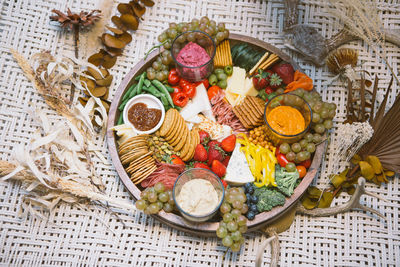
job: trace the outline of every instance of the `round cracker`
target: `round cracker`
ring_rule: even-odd
[[[144,166],[151,165],[155,164],[153,158],[149,156],[145,158],[139,162],[135,163],[134,165],[130,165],[128,169],[127,170],[129,169],[129,172],[132,173]]]
[[[172,136],[171,135],[176,129],[176,127],[179,123],[179,114],[178,112],[174,112],[172,122],[172,126],[169,131],[165,134],[165,138],[166,137]]]
[[[192,139],[192,134],[189,132],[186,143],[184,145],[181,151],[180,156],[182,159],[186,157],[188,153],[190,148],[190,144]]]
[[[188,128],[187,125],[185,125],[183,134],[179,140],[178,144],[175,144],[177,145],[173,148],[177,151],[181,151],[183,147],[187,141],[189,136],[189,132],[190,133]]]
[[[157,168],[155,165],[153,166],[141,175],[141,178],[140,176],[138,177],[134,177],[133,179],[131,178],[134,183],[137,184],[141,183],[144,180],[154,172]]]
[[[178,111],[175,109],[169,109],[166,113],[164,121],[160,129],[160,134],[161,136],[165,136],[170,130],[173,124],[173,121],[175,114]]]
[[[194,151],[195,147],[194,145],[195,143],[195,137],[193,132],[190,132],[190,142],[189,147],[187,152],[182,159],[184,161],[188,161],[192,155]]]
[[[124,153],[120,154],[120,159],[123,160],[127,158],[128,157],[129,157],[134,154],[142,151],[148,151],[148,148],[146,147],[135,147],[137,148],[133,148],[126,153]]]
[[[186,131],[187,127],[186,123],[184,121],[182,126],[179,130],[176,135],[170,142],[171,146],[175,146],[174,147],[179,143],[183,136]]]
[[[125,157],[123,160],[121,157],[121,163],[124,165],[136,160],[137,159],[143,155],[149,152],[145,150],[139,152],[129,155],[131,156]]]
[[[181,116],[177,116],[176,123],[173,127],[173,129],[170,133],[170,134],[165,137],[166,141],[169,142],[174,139],[176,135],[180,130],[184,122],[182,117]]]

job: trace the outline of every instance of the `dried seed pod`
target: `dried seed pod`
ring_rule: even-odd
[[[142,3],[146,6],[150,7],[154,6],[155,3],[151,0],[141,0]]]
[[[131,1],[130,3],[133,8],[134,13],[137,17],[141,18],[144,14],[146,10],[146,8],[138,3],[137,2],[133,2]]]
[[[107,51],[110,55],[114,57],[122,55],[123,50],[121,49],[114,48],[110,47],[107,47]]]
[[[96,53],[92,55],[88,58],[88,62],[96,66],[100,66],[102,64],[103,60],[104,54],[100,52],[99,52],[97,53]]]
[[[120,35],[124,33],[124,31],[120,29],[108,26],[105,27],[112,32],[117,35]]]
[[[133,12],[133,8],[130,4],[124,3],[120,3],[119,5],[118,3],[117,10],[122,14],[132,14],[133,16],[134,10]]]
[[[85,106],[89,98],[87,97],[78,97],[78,99],[82,106]]]
[[[96,84],[100,86],[107,86],[111,85],[111,84],[113,77],[114,76],[110,75],[108,76],[103,79],[96,80]]]
[[[117,37],[107,33],[104,33],[102,36],[102,41],[106,46],[114,48],[121,49],[125,47],[127,45]]]
[[[105,95],[105,94],[108,90],[108,88],[103,86],[99,87],[95,87],[92,91],[91,89],[90,91],[94,97],[100,97]]]
[[[110,107],[110,102],[106,100],[101,99],[102,104],[106,110],[108,114],[108,112]]]
[[[107,69],[111,68],[115,63],[117,58],[116,57],[109,54],[106,50],[102,49],[100,49],[100,51],[98,53],[94,54],[88,58],[88,62],[98,67],[98,66],[102,66]]]
[[[108,99],[110,90],[106,90],[108,91],[101,97],[103,100],[107,100]]]
[[[361,172],[361,174],[365,179],[370,180],[375,177],[375,173],[372,167],[368,162],[364,161],[360,161],[359,164]]]
[[[109,69],[113,67],[115,65],[117,58],[116,56],[112,56],[108,54],[104,56],[102,66],[107,69]]]
[[[134,16],[130,14],[123,14],[120,18],[122,23],[123,23],[126,28],[130,30],[137,30],[138,26],[139,23],[137,18]]]
[[[117,28],[123,31],[129,30],[127,28],[122,21],[120,17],[116,16],[113,16],[111,19],[111,20],[114,24],[115,26],[116,24]]]
[[[337,74],[344,72],[345,69],[347,65],[349,65],[354,68],[357,64],[358,56],[358,52],[354,49],[346,48],[342,48],[334,51],[330,53],[326,60],[326,65],[327,63],[328,68],[332,73]]]

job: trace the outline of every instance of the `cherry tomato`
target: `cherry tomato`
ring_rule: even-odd
[[[228,185],[226,181],[225,180],[221,180],[222,184],[223,184],[224,188],[227,188]]]
[[[209,87],[209,83],[208,79],[204,79],[203,81],[196,83],[196,87],[202,83],[203,83],[203,84],[207,90]]]
[[[307,169],[311,166],[311,159],[308,159],[304,161],[299,164],[303,166]]]
[[[178,85],[180,80],[180,78],[176,70],[177,69],[171,69],[168,76],[168,83],[171,85]]]
[[[269,86],[268,85],[265,89],[265,93],[269,95],[270,94],[274,92],[272,88]]]
[[[171,158],[171,163],[177,165],[185,165],[185,164],[181,158],[176,155],[173,155],[169,158]]]
[[[211,86],[208,90],[207,92],[209,100],[211,101],[211,99],[221,91],[221,88],[219,86],[215,85],[213,86]]]
[[[181,80],[180,78],[179,85],[181,88],[182,88],[188,84],[189,83],[191,83],[186,80],[182,78]]]
[[[189,97],[183,92],[176,92],[178,93],[173,93],[172,99],[174,104],[175,105],[180,107],[184,107],[188,102],[189,101]]]
[[[186,84],[186,85],[182,87],[183,92],[190,98],[193,98],[195,96],[196,92],[196,88],[195,84],[190,83]]]
[[[275,156],[277,157],[280,153],[281,155],[279,148],[280,147],[276,147]]]
[[[285,155],[280,153],[276,156],[278,162],[281,167],[285,167],[289,161],[287,160]]]
[[[299,177],[302,178],[306,175],[307,171],[305,167],[301,165],[297,165],[299,166],[296,166],[296,168],[299,173]]]

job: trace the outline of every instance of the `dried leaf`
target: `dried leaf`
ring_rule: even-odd
[[[302,201],[302,205],[307,209],[311,209],[315,208],[318,204],[318,200],[312,199],[311,200],[308,196],[304,196],[306,197],[303,197]]]
[[[141,18],[144,14],[146,10],[146,8],[138,3],[136,2],[130,2],[130,3],[133,7],[134,14],[138,17]]]
[[[342,183],[346,181],[346,177],[341,175],[334,175],[330,181],[331,181],[332,185],[336,188],[338,188]]]
[[[107,47],[107,51],[112,57],[116,57],[122,55],[123,51],[122,49],[118,49],[110,47]]]
[[[331,204],[334,197],[333,193],[325,191],[322,195],[322,196],[318,204],[318,208],[326,208],[330,207]]]
[[[151,0],[141,0],[142,3],[146,6],[150,7],[154,6],[154,2]]]
[[[129,29],[125,26],[120,17],[116,16],[113,16],[111,19],[111,20],[117,27],[118,28],[123,31],[125,31]]]
[[[376,175],[382,173],[383,169],[380,161],[378,157],[369,155],[369,156],[366,157],[366,161],[371,165]]]
[[[137,30],[138,28],[139,23],[137,18],[135,16],[128,14],[123,14],[120,18],[122,23],[124,24],[127,29],[132,30]]]
[[[104,33],[102,36],[102,40],[105,45],[109,47],[120,49],[125,47],[126,44],[117,37],[107,33]]]
[[[88,58],[88,62],[98,67],[99,66],[103,63],[103,60],[104,54],[100,52],[94,54]]]
[[[108,90],[108,88],[103,86],[101,87],[97,87],[90,91],[94,97],[100,97],[104,95]],[[100,124],[99,126],[101,126]]]
[[[368,180],[370,180],[375,176],[374,171],[372,167],[368,162],[364,161],[360,161],[359,164],[361,172],[361,175]]]
[[[132,40],[132,36],[129,33],[125,32],[123,34],[118,36],[118,39],[125,43],[125,44],[129,44]]]
[[[117,35],[120,35],[124,33],[125,32],[117,28],[109,27],[111,26],[106,26],[106,28],[112,32]]]
[[[109,69],[113,67],[115,65],[117,58],[116,56],[112,56],[108,54],[104,56],[104,60],[102,64],[103,67],[107,69]]]
[[[130,4],[124,3],[120,3],[119,5],[118,3],[117,10],[122,14],[129,14],[133,15],[134,13],[133,8]]]

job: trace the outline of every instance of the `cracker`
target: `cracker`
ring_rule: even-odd
[[[166,133],[165,138],[168,139],[166,138],[171,138],[171,137],[175,132],[176,131],[176,127],[178,126],[180,122],[179,117],[181,117],[178,112],[175,112],[173,116],[172,125],[171,129]]]
[[[170,108],[166,113],[164,121],[162,125],[161,124],[160,133],[161,136],[165,136],[169,131],[173,125],[173,120],[175,115],[175,111],[176,113],[177,111],[178,110]]]
[[[153,173],[157,168],[155,165],[153,166],[149,169],[146,171],[142,173],[141,172],[141,176],[135,177],[134,178],[133,180],[131,176],[132,183],[133,181],[135,184],[139,184],[140,183]]]
[[[196,132],[192,131],[190,133],[190,143],[188,151],[184,158],[182,158],[183,161],[187,161],[191,159],[193,157],[195,149],[195,145],[196,139],[195,133]]]
[[[258,110],[257,105],[256,105],[253,103],[252,102],[248,96],[244,99],[243,105],[244,104],[246,104],[248,107],[249,108],[255,112],[257,116],[263,116],[263,113]]]
[[[184,121],[184,119],[179,115],[176,120],[176,122],[174,126],[173,125],[173,129],[165,138],[165,140],[169,143],[174,139],[179,132],[183,125]]]
[[[144,161],[138,165],[132,168],[131,173],[134,173],[142,169],[146,168],[150,168],[150,167],[155,165],[154,159],[150,157],[149,159],[146,159],[146,161]]]
[[[119,149],[119,154],[121,157],[129,153],[134,149],[140,148],[147,149],[147,142],[145,143],[141,143],[133,144],[130,146],[128,146],[120,150]]]
[[[182,160],[188,156],[188,153],[190,149],[192,140],[192,135],[190,131],[187,138],[187,140],[186,144],[185,144],[180,152],[180,156]]]
[[[129,156],[127,156],[121,157],[120,159],[122,164],[124,165],[129,163],[135,160],[141,156],[147,153],[149,151],[145,150],[140,150],[142,151],[136,151],[135,153],[129,154],[130,155],[126,154],[127,155]]]
[[[152,152],[148,152],[144,154],[139,157],[130,163],[129,167],[125,169],[128,171],[128,170],[132,170],[132,168],[133,168],[137,165],[141,163],[141,161],[144,161],[146,157],[150,156],[151,154],[152,156]]]
[[[170,146],[176,147],[181,140],[183,136],[186,131],[187,127],[188,128],[185,122],[183,122],[183,124],[176,136],[172,139],[170,144],[172,145]]]
[[[185,126],[183,128],[183,132],[181,138],[180,137],[179,141],[174,148],[175,151],[181,151],[182,149],[186,143],[188,139],[189,135],[189,130],[185,122]]]

